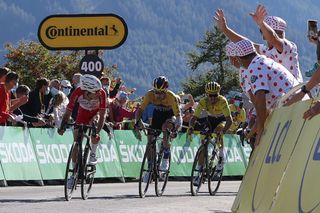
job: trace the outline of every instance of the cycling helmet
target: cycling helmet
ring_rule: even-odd
[[[211,94],[215,93],[219,93],[221,88],[219,84],[216,82],[208,82],[205,87],[205,92]]]
[[[164,76],[160,76],[156,78],[155,78],[153,82],[153,87],[155,90],[159,90],[162,91],[167,90],[168,86],[169,86],[167,78]]]
[[[96,77],[92,75],[88,74],[87,74],[80,76],[80,86],[82,90],[85,90],[89,92],[93,93],[100,90],[102,87],[100,80]]]

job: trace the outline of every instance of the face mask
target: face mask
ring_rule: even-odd
[[[59,90],[55,89],[57,88],[51,87],[50,91],[53,97],[54,96],[57,94],[58,94]]]
[[[17,88],[18,88],[18,82],[11,90],[12,93],[15,93]]]
[[[63,88],[62,91],[67,97],[70,93],[71,89],[69,88]]]
[[[48,95],[50,92],[50,88],[48,86],[47,89],[45,93],[45,95]]]

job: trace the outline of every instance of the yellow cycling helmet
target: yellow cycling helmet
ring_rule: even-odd
[[[219,84],[216,82],[208,82],[205,87],[205,92],[209,94],[218,93],[219,93],[221,88]]]

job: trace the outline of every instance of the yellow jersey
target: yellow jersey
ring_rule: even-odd
[[[176,96],[172,91],[168,90],[164,91],[165,92],[165,96],[164,99],[161,100],[155,97],[154,90],[149,90],[144,97],[142,102],[141,107],[142,111],[144,111],[148,104],[153,104],[155,110],[164,111],[168,111],[172,110],[174,115],[177,117],[181,115],[180,110],[178,100]]]
[[[218,100],[215,104],[211,104],[208,99],[208,97],[205,97],[200,100],[195,110],[194,116],[199,117],[201,113],[203,110],[207,111],[208,115],[214,117],[219,117],[223,116],[227,117],[231,115],[229,106],[227,101],[225,97],[221,95],[217,96]]]
[[[229,131],[233,131],[237,130],[237,127],[238,129],[240,123],[242,123],[246,121],[246,113],[244,108],[243,108],[239,110],[237,108],[234,104],[230,104],[229,107],[231,111],[231,113],[238,112],[239,114],[237,116],[233,117],[233,122],[230,128],[229,127]]]

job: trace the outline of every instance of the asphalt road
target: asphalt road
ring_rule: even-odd
[[[190,195],[189,182],[176,182],[171,181],[168,184],[165,194],[161,197],[156,197],[154,191],[154,185],[152,184],[146,197],[142,199],[138,196],[138,182],[124,183],[95,184],[90,195],[89,199],[85,201],[81,199],[80,190],[75,191],[73,199],[68,202],[64,200],[63,186],[26,186],[6,187],[0,188],[0,213],[41,212],[49,213],[54,212],[74,212],[78,213],[87,212],[155,212],[167,213],[172,212],[209,212],[222,213],[231,212],[231,207],[240,185],[240,181],[223,181],[220,186],[219,190],[215,196],[210,196],[206,186],[202,188],[202,193],[195,197]]]

